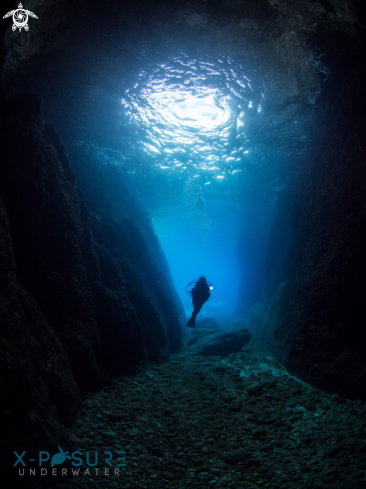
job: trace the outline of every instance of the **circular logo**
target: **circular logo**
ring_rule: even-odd
[[[13,16],[13,21],[15,26],[20,29],[25,28],[28,22],[28,12],[22,9],[18,9],[14,11]]]

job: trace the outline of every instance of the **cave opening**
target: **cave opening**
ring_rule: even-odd
[[[215,54],[205,54],[190,41],[186,54],[180,45],[165,49],[163,58],[158,49],[147,51],[144,41],[140,49],[145,55],[135,61],[130,72],[124,72],[122,81],[109,87],[114,97],[101,92],[104,108],[95,113],[90,124],[88,138],[76,141],[78,145],[98,159],[101,165],[112,164],[119,168],[132,191],[136,193],[150,215],[156,232],[168,260],[174,283],[187,314],[191,309],[191,299],[185,292],[187,283],[201,275],[207,275],[214,286],[214,291],[202,314],[225,317],[247,316],[252,306],[264,298],[264,263],[267,251],[267,237],[273,224],[271,212],[279,192],[294,182],[303,168],[311,125],[311,115],[321,84],[315,73],[326,72],[324,65],[312,63],[312,87],[306,104],[298,102],[281,107],[271,94],[275,87],[269,87],[264,76],[251,66],[250,61],[228,56],[219,44]],[[107,118],[106,112],[110,118],[111,134],[107,136],[99,130]],[[284,71],[281,82],[292,83]]]
[[[265,102],[264,89],[259,82],[250,80],[242,66],[226,56],[194,58],[181,54],[148,67],[141,63],[137,80],[123,91],[118,140],[123,141],[120,151],[112,151],[90,144],[90,149],[97,153],[101,163],[112,160],[125,173],[130,185],[137,190],[141,199],[150,211],[154,226],[168,260],[173,280],[187,313],[191,310],[191,299],[185,293],[186,285],[193,279],[206,274],[214,286],[214,293],[204,309],[207,313],[216,316],[233,315],[238,311],[238,299],[248,293],[241,286],[238,257],[239,237],[243,207],[247,207],[253,223],[265,219],[260,210],[250,210],[251,201],[245,199],[245,193],[263,194],[263,188],[274,187],[268,168],[271,164],[270,158],[264,163],[256,127],[260,122],[260,114]],[[250,182],[252,166],[268,165],[262,181]],[[277,175],[275,187],[281,186],[281,176]],[[270,208],[270,202],[262,203],[262,208]],[[264,245],[253,241],[252,248]],[[136,168],[136,159],[140,159],[140,167]],[[145,164],[141,168],[141,158]]]
[[[128,1],[100,0],[31,1],[24,7],[7,0],[1,27],[0,121],[0,447],[1,470],[18,488],[120,487],[117,461],[123,461],[123,484],[129,489],[203,487],[231,488],[362,489],[366,486],[365,302],[366,250],[364,232],[366,223],[365,156],[366,75],[364,13],[359,0],[234,0]],[[193,329],[185,325],[193,307],[185,286],[203,274],[212,285],[210,300],[204,304]],[[21,453],[31,454],[26,471],[19,460]],[[29,30],[11,24],[19,18],[29,23]]]

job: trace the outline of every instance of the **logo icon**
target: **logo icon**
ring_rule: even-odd
[[[59,453],[55,454],[52,458],[51,463],[51,467],[54,467],[54,465],[62,464],[65,460],[66,458],[71,459],[71,458],[68,454],[68,450],[67,452],[63,452],[62,448],[58,447],[60,451]]]
[[[23,9],[23,6],[20,2],[17,9],[9,12],[5,15],[4,15],[3,19],[7,18],[11,16],[13,17],[13,23],[12,30],[14,31],[18,28],[20,32],[24,27],[25,32],[29,30],[28,21],[28,16],[38,19],[38,18],[33,12]]]

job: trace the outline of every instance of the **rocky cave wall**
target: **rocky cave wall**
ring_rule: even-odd
[[[315,121],[316,129],[310,150],[307,170],[296,192],[291,219],[297,234],[294,258],[286,281],[278,287],[272,298],[254,308],[249,319],[250,325],[259,332],[276,355],[295,374],[321,388],[353,398],[366,399],[366,328],[365,286],[366,270],[366,242],[365,238],[366,220],[366,150],[365,146],[366,120],[366,65],[365,59],[341,86],[337,100],[328,103],[325,98],[318,106]]]
[[[42,99],[37,95],[20,95],[12,97],[3,107],[0,129],[0,145],[2,149],[0,168],[1,220],[1,373],[0,390],[3,434],[1,447],[2,459],[8,470],[13,447],[18,446],[27,451],[46,449],[56,452],[58,444],[66,448],[68,444],[62,423],[69,424],[75,420],[81,393],[100,388],[110,377],[137,372],[151,361],[161,361],[180,348],[183,309],[171,282],[168,266],[149,219],[115,173],[112,177],[117,192],[123,192],[118,208],[98,207],[90,214],[85,205],[81,191],[77,188],[67,152],[53,126],[45,121],[42,112]]]
[[[59,444],[66,450],[71,449],[64,427],[70,425],[75,419],[80,400],[79,389],[73,377],[69,359],[61,343],[46,321],[38,305],[31,295],[21,286],[16,275],[16,267],[7,217],[1,200],[0,203],[0,330],[1,334],[0,349],[0,407],[1,411],[0,428],[1,435],[0,452],[2,477],[7,481],[11,480],[13,466],[15,462],[13,450],[17,450],[19,454],[25,451],[36,454],[40,449],[56,452]],[[14,480],[12,487],[18,487]]]
[[[151,357],[157,360],[158,344],[167,336],[173,349],[179,349],[181,342],[180,324],[185,322],[185,312],[171,279],[168,263],[153,228],[148,212],[127,187],[123,174],[115,164],[102,164],[87,150],[81,145],[70,147],[70,155],[78,184],[84,195],[86,204],[91,213],[91,226],[101,267],[102,276],[111,287],[123,285],[142,325],[145,344]]]

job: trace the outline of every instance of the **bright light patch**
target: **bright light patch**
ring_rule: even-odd
[[[191,59],[183,54],[155,65],[147,71],[141,71],[137,82],[125,91],[121,103],[123,116],[126,117],[126,134],[137,134],[139,145],[155,162],[156,166],[169,167],[180,173],[187,169],[194,174],[198,170],[222,171],[227,167],[240,161],[248,143],[246,133],[251,114],[257,110],[261,98],[259,93],[253,90],[245,73],[245,68],[229,58],[211,60]]]
[[[155,153],[159,153],[159,150],[153,146],[149,144],[146,144],[146,148],[151,151]]]
[[[186,89],[170,87],[160,87],[155,91],[144,89],[141,94],[149,106],[147,113],[154,116],[156,120],[177,128],[196,130],[204,133],[209,132],[227,123],[230,118],[230,110],[227,101],[224,97],[219,97],[218,91],[210,88],[202,88],[191,91]]]

